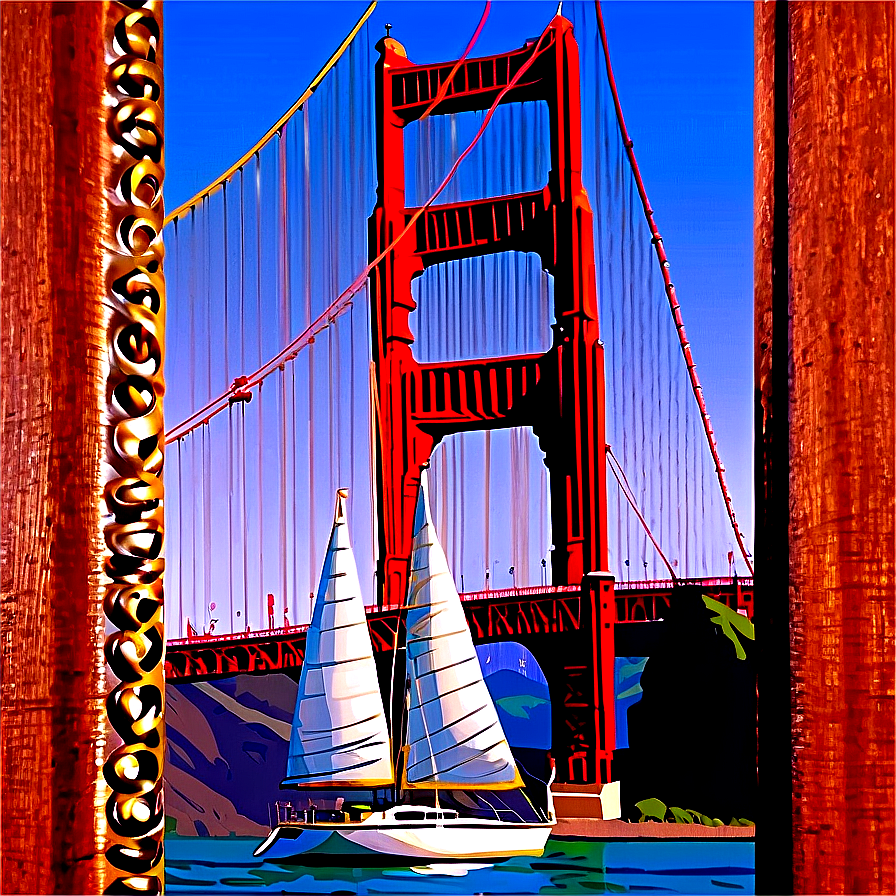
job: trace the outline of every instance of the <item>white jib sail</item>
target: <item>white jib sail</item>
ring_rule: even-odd
[[[285,785],[341,784],[366,788],[387,785],[394,781],[388,732],[356,566],[350,543],[345,514],[346,489],[337,491],[335,516],[307,638],[291,735]]]
[[[403,777],[405,786],[413,788],[494,789],[521,787],[522,783],[482,673],[457,590],[431,519],[424,470],[415,516],[410,581],[407,605],[407,667],[410,690],[407,741],[407,759]]]

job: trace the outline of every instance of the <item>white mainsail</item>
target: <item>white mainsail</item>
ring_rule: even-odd
[[[430,516],[425,470],[423,474],[415,516],[410,581],[407,603],[407,669],[410,689],[409,698],[406,764],[403,774],[403,787],[433,789],[503,789],[523,786],[494,705],[484,680],[460,599]]]
[[[346,490],[340,489],[337,494],[334,522],[322,571],[307,641],[291,735],[286,777],[280,786],[331,785],[336,784],[368,788],[394,783],[389,737],[355,560],[351,547],[345,515]]]

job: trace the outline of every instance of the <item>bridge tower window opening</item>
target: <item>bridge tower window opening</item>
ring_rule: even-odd
[[[550,557],[551,538],[548,475],[537,440],[530,427],[512,427],[505,429],[456,433],[447,437],[433,450],[429,479],[431,502],[440,537],[459,590],[471,591],[535,586],[550,578],[549,560],[543,570],[540,560]]]
[[[554,304],[554,277],[546,271],[538,252],[509,251],[470,258],[455,259],[428,267],[412,281],[412,295],[416,308],[410,319],[415,338],[415,355],[423,364],[531,353],[545,353],[551,347]]]
[[[549,108],[542,100],[527,103],[511,102],[498,106],[482,137],[440,196],[439,202],[467,202],[491,197],[540,190],[548,183],[551,165]],[[457,158],[472,141],[486,117],[484,110],[444,114],[433,114],[421,121],[410,121],[405,127],[405,199],[407,207],[418,207],[433,194]]]

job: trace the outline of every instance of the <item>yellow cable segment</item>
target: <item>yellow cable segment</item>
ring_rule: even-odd
[[[252,156],[271,139],[297,110],[306,102],[323,79],[336,64],[374,10],[378,0],[373,0],[353,28],[300,97],[266,133],[263,137],[236,162],[214,181],[166,216],[164,220],[165,226],[192,208],[200,201],[214,192],[248,162]]]

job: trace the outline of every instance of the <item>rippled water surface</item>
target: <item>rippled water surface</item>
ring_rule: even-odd
[[[653,893],[699,894],[754,892],[754,844],[749,841],[606,841],[550,838],[542,857],[519,857],[495,864],[439,864],[410,867],[386,863],[356,867],[320,865],[298,866],[259,861],[251,854],[260,841],[254,838],[184,838],[166,835],[166,887],[169,893],[378,894],[546,894]]]

